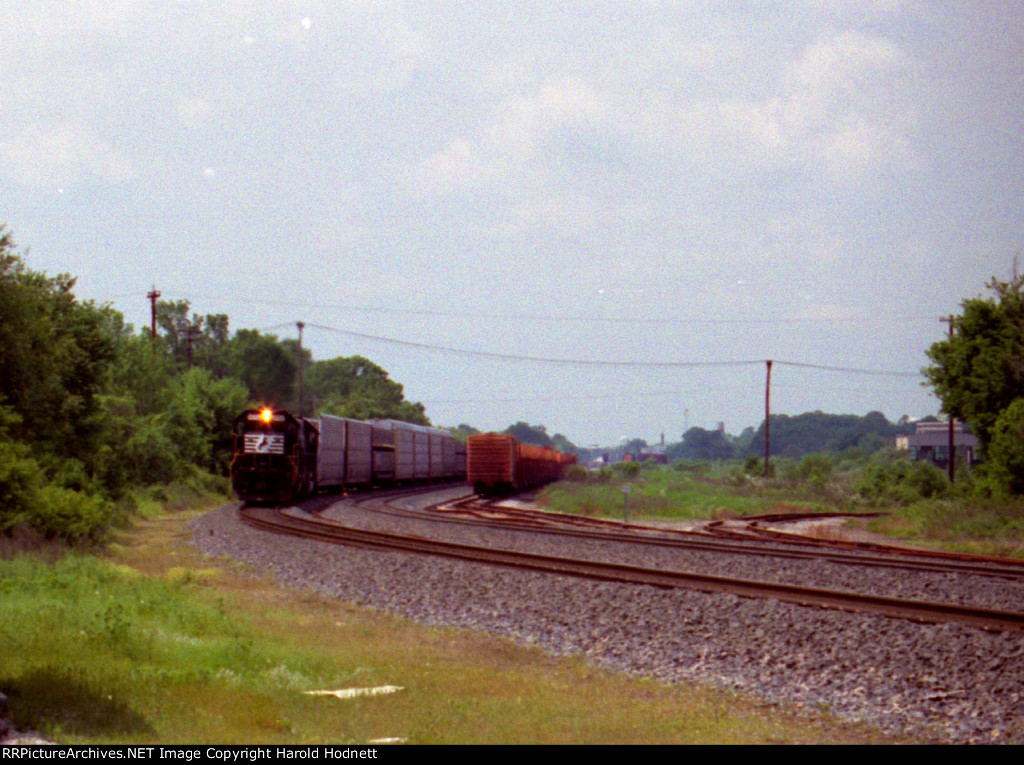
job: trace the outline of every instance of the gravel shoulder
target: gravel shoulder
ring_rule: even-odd
[[[397,613],[422,623],[485,630],[558,654],[582,654],[600,666],[670,682],[693,681],[754,693],[768,701],[796,704],[810,710],[826,710],[845,718],[874,722],[887,732],[912,732],[940,742],[1024,742],[1024,635],[990,633],[956,625],[920,625],[902,621],[722,595],[595,582],[398,553],[380,553],[267,534],[242,525],[233,504],[193,520],[194,544],[209,554],[237,557],[275,574],[284,585],[315,589],[341,599]],[[331,514],[347,523],[409,530],[410,521],[366,512],[348,501],[333,506]],[[566,542],[531,534],[501,542],[549,553]],[[487,532],[449,524],[431,524],[433,535],[449,535],[460,540]],[[632,550],[622,555],[646,557],[650,551]]]

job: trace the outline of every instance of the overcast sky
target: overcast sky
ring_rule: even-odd
[[[740,431],[764,418],[765,358],[813,366],[774,366],[771,410],[922,416],[939,410],[919,374],[927,347],[948,331],[939,319],[1010,271],[1024,244],[1024,7],[1021,2],[535,2],[397,3],[372,1],[0,0],[0,214],[35,270],[78,275],[78,297],[111,303],[137,326],[148,323],[147,291],[154,285],[169,299],[188,299],[196,313],[228,313],[234,328],[255,328],[294,338],[296,321],[306,321],[305,341],[317,359],[362,353],[386,368],[437,424],[500,429],[522,418],[584,445],[635,437],[678,440],[687,425]],[[443,348],[531,358],[618,362],[618,367],[462,355]],[[633,362],[715,365],[639,366]],[[886,372],[871,375],[817,366]]]

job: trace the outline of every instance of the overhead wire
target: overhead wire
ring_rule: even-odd
[[[404,340],[306,322],[307,327],[371,341],[455,355],[510,361],[575,366],[626,368],[689,368],[712,367],[738,367],[766,364],[767,359],[720,360],[698,361],[634,361],[561,358],[511,354],[460,348]],[[832,372],[899,377],[919,377],[921,373],[916,373],[823,365],[782,360],[770,360],[775,364]]]
[[[337,310],[370,313],[384,313],[401,315],[518,321],[585,322],[632,325],[637,324],[685,325],[702,324],[770,324],[859,323],[882,323],[932,321],[933,315],[902,315],[850,317],[685,317],[617,316],[563,315],[536,313],[502,313],[428,309],[402,308],[386,306],[366,306],[338,303],[329,303],[271,299],[246,296],[245,305],[257,304],[272,305],[319,310]],[[229,303],[240,301],[238,297],[220,297],[172,293],[164,295],[191,300],[198,299]]]

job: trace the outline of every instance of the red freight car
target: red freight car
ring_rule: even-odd
[[[559,479],[565,466],[576,462],[576,457],[550,448],[521,443],[509,434],[487,433],[470,436],[466,446],[466,460],[467,482],[477,494],[485,495],[515,492],[542,485]]]

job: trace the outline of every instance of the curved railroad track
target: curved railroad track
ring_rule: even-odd
[[[269,531],[376,550],[405,552],[601,581],[646,585],[665,589],[682,588],[754,598],[768,598],[802,605],[887,616],[927,623],[959,623],[994,631],[1024,632],[1024,613],[959,604],[891,597],[874,594],[624,564],[616,562],[544,554],[436,539],[423,535],[360,528],[316,517],[333,499],[317,498],[303,503],[302,511],[242,506],[240,513],[247,524]],[[702,535],[656,532],[640,527],[617,528],[607,522],[586,523],[555,516],[539,519],[529,513],[510,518],[495,510],[494,504],[463,497],[432,505],[426,510],[412,510],[397,503],[410,496],[410,491],[368,495],[375,512],[509,530],[539,532],[572,538],[596,539],[617,544],[633,544],[798,559],[812,558],[836,564],[909,569],[944,574],[966,574],[1021,580],[1024,567],[1000,559],[968,560],[956,555],[954,560],[940,560],[933,556],[921,556],[927,560],[908,560],[903,553],[792,549],[766,549],[749,541],[699,539]],[[461,509],[453,519],[452,504]]]
[[[651,546],[733,553],[798,560],[824,560],[832,563],[956,574],[969,574],[1024,582],[1024,560],[833,539],[820,539],[768,528],[764,525],[836,518],[857,518],[876,517],[878,513],[792,514],[772,514],[735,519],[729,522],[715,521],[693,530],[663,528],[528,509],[496,506],[496,502],[469,496],[435,505],[427,509],[464,522],[481,522],[497,528],[535,530],[574,537],[615,541]],[[382,512],[411,514],[417,512],[393,508]],[[766,545],[765,541],[776,542],[774,546]]]

